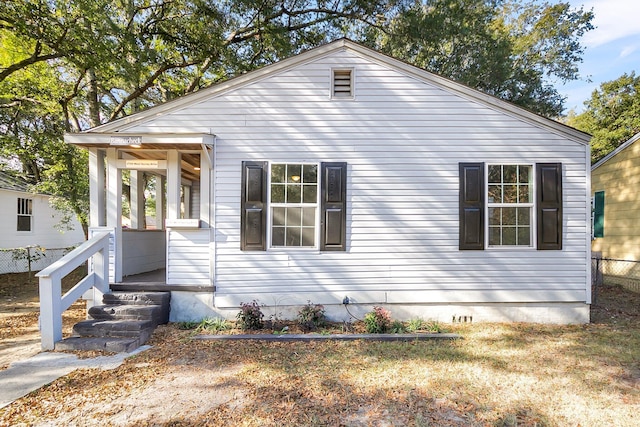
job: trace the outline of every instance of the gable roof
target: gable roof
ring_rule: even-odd
[[[13,176],[4,172],[0,171],[0,188],[3,189],[22,192],[29,192],[29,188],[27,182],[19,178]]]
[[[628,140],[619,146],[614,150],[594,164],[591,168],[592,171],[599,167],[605,163],[613,157],[640,139],[640,131]]]
[[[159,116],[197,103],[207,98],[222,94],[283,71],[342,50],[346,50],[372,61],[395,69],[403,73],[462,97],[481,104],[536,126],[544,128],[550,131],[586,145],[589,143],[591,136],[574,128],[536,114],[508,102],[424,70],[371,49],[345,38],[342,38],[254,71],[202,89],[198,91],[132,115],[99,126],[82,133],[120,133],[135,125]]]

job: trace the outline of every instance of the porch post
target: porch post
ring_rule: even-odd
[[[144,172],[136,170],[130,170],[130,195],[131,227],[133,229],[145,229],[145,217],[144,194]]]
[[[182,191],[182,195],[183,201],[184,213],[183,211],[184,218],[191,218],[191,199],[192,195],[191,186],[187,185],[186,185],[182,187],[181,186]]]
[[[168,150],[167,155],[167,190],[166,194],[167,200],[167,219],[180,219],[180,201],[181,179],[181,154],[176,150]]]
[[[211,171],[209,163],[204,154],[200,156],[200,210],[199,217],[201,222],[202,228],[210,228],[211,221],[210,218],[211,186]]]
[[[107,181],[107,226],[113,228],[115,233],[114,252],[114,275],[113,279],[117,283],[122,281],[122,264],[123,260],[122,253],[122,228],[121,223],[122,201],[122,173],[118,166],[118,154],[116,148],[107,148],[107,155],[108,172]]]
[[[89,148],[90,201],[90,211],[89,226],[94,227],[105,226],[105,172],[104,151],[97,148]]]
[[[155,190],[156,210],[156,229],[160,230],[164,228],[164,215],[165,195],[164,197],[165,177],[162,175],[156,175],[156,186]]]

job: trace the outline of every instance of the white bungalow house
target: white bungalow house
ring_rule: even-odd
[[[265,305],[265,315],[293,316],[307,302],[322,304],[333,319],[348,318],[343,302],[349,301],[351,313],[362,314],[376,305],[388,307],[396,319],[420,317],[449,321],[466,316],[474,321],[588,322],[590,301],[590,170],[589,135],[371,50],[344,38],[326,45],[134,115],[64,138],[67,142],[90,150],[92,232],[107,231],[111,236],[110,289],[134,288],[171,291],[171,321],[193,320],[209,316],[235,317],[241,303],[255,300]],[[157,230],[142,229],[140,172],[156,175]],[[131,227],[123,230],[121,208],[122,170],[131,170]],[[157,269],[163,276],[149,284],[136,274]]]
[[[71,222],[69,230],[59,230],[57,226],[62,218],[61,214],[49,205],[49,195],[32,193],[29,189],[27,183],[7,173],[0,171],[0,250],[24,248],[31,246],[49,249],[67,248],[82,243],[85,239],[81,225],[75,219]],[[26,271],[26,260],[13,260],[8,251],[2,251],[0,272],[19,272]],[[46,253],[32,267],[37,270],[56,260],[47,258]]]

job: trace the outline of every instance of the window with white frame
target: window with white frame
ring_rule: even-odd
[[[17,231],[28,232],[32,231],[32,199],[22,198],[17,198]]]
[[[288,247],[317,247],[316,237],[317,233],[318,192],[319,181],[318,176],[318,164],[291,163],[272,163],[270,175],[270,216],[271,248]]]
[[[533,179],[533,164],[489,164],[487,171],[488,247],[509,246],[529,247],[533,246],[533,210],[534,206]]]

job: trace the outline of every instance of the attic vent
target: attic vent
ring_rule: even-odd
[[[332,83],[332,98],[337,99],[351,99],[354,97],[353,86],[353,69],[332,69],[333,76]]]

